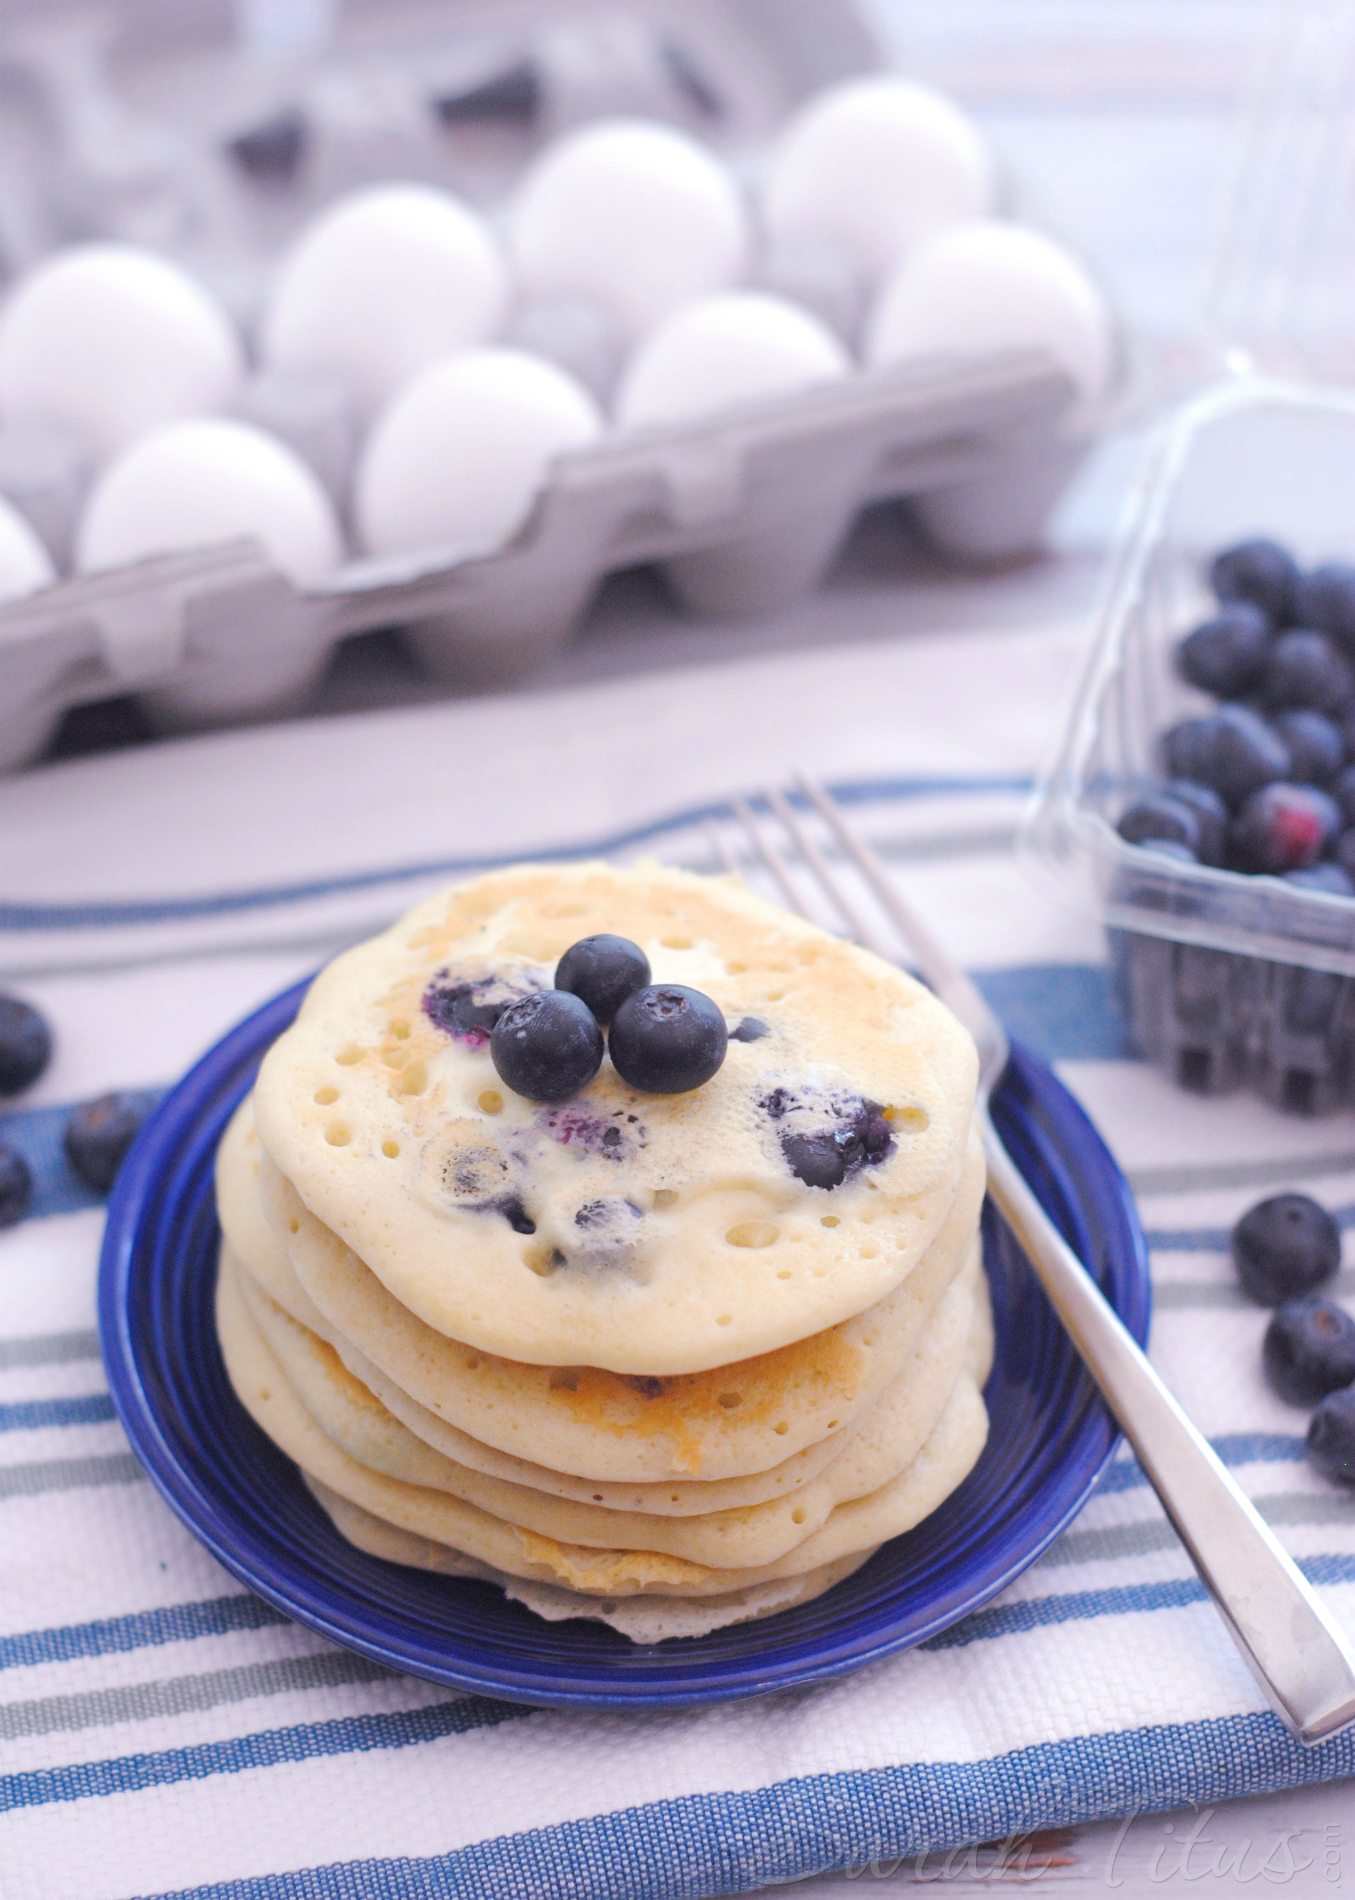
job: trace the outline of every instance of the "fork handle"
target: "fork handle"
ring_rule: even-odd
[[[985,1115],[983,1131],[990,1193],[1031,1262],[1053,1306],[1104,1396],[1251,1670],[1272,1706],[1303,1745],[1314,1746],[1355,1721],[1355,1656],[1343,1633],[1201,1433],[1192,1424],[1076,1255],[1060,1235]]]

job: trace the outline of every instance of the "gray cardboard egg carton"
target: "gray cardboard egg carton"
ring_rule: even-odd
[[[1072,393],[1064,376],[1041,355],[1024,354],[863,373],[845,382],[730,413],[720,420],[616,437],[558,459],[529,520],[509,545],[492,555],[459,561],[438,555],[350,563],[320,592],[300,593],[252,542],[150,559],[104,574],[73,578],[0,609],[0,768],[13,769],[39,756],[67,707],[134,691],[156,725],[173,731],[278,716],[303,709],[337,640],[364,629],[401,625],[429,668],[452,683],[486,687],[525,678],[567,639],[604,574],[617,568],[659,561],[684,602],[697,614],[721,617],[774,613],[815,587],[864,504],[906,496],[936,544],[968,559],[989,559],[1030,547],[1081,452],[1057,432]]]
[[[676,427],[617,436],[557,461],[526,525],[502,551],[468,560],[442,549],[399,560],[351,561],[318,593],[302,594],[250,543],[149,559],[112,573],[72,578],[0,609],[0,770],[38,758],[68,707],[133,692],[158,728],[181,731],[302,711],[339,639],[371,628],[400,626],[428,668],[451,686],[509,685],[527,678],[568,638],[606,572],[658,561],[693,614],[721,617],[771,614],[815,587],[864,504],[905,497],[933,543],[962,560],[987,561],[1030,549],[1081,452],[1059,432],[1072,391],[1046,359],[1028,355],[860,372],[844,382]],[[415,86],[476,85],[535,61],[542,115],[504,137],[522,139],[508,175],[571,123],[616,108],[667,114],[741,166],[801,97],[884,58],[852,0],[656,0],[578,7],[531,0],[441,0],[435,29],[451,62],[444,73],[406,14],[386,0],[351,0],[338,41],[299,69],[303,100],[379,78],[381,95],[410,90],[396,117],[406,143],[374,145],[382,164],[489,203],[477,128],[468,147],[437,140],[407,110]],[[230,135],[271,104],[249,89],[217,41],[156,57],[152,0],[122,0],[108,20],[137,48],[137,124],[158,134],[121,142],[153,168],[182,144],[170,174],[190,195],[216,163],[215,183],[190,205],[191,221],[234,243],[249,183],[229,176]],[[126,208],[126,151],[110,149],[105,100],[97,140],[75,137],[58,170],[64,195],[47,221],[35,196],[24,229],[45,233],[38,251],[69,234],[136,239],[150,186],[138,174]],[[102,43],[74,1],[47,0],[25,12],[47,38],[0,33],[0,63],[17,57],[38,80],[83,99]],[[266,257],[330,190],[362,182],[335,170],[321,148],[318,173],[290,206],[269,197]],[[59,206],[78,195],[85,207],[80,231],[64,229]],[[192,269],[205,258],[167,244]],[[40,197],[45,171],[27,182]],[[506,189],[501,166],[490,196]]]

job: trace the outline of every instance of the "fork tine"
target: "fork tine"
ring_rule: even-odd
[[[831,870],[815,842],[789,803],[779,791],[768,788],[763,795],[826,894],[837,907],[848,927],[849,934],[864,946],[890,961],[897,960],[894,952],[862,917],[843,890],[841,880]]]
[[[742,798],[735,798],[731,807],[757,854],[774,879],[789,908],[802,917],[809,916],[803,901],[790,876],[782,858],[772,847],[749,802]]]
[[[1001,1038],[1005,1057],[1005,1034],[983,995],[964,971],[957,965],[889,879],[875,853],[848,823],[826,790],[803,774],[797,774],[797,785],[803,796],[817,811],[910,948],[927,985],[972,1028],[982,1024],[989,1033]]]
[[[703,826],[703,832],[709,847],[724,873],[733,876],[742,876],[722,831],[713,821],[707,820]]]

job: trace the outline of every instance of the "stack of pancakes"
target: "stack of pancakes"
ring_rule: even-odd
[[[973,1118],[975,1049],[949,1012],[903,972],[757,900],[733,880],[595,865],[512,868],[445,891],[322,972],[223,1138],[216,1170],[222,1241],[217,1327],[233,1387],[352,1543],[394,1561],[494,1580],[547,1615],[595,1615],[647,1641],[759,1615],[818,1594],[935,1509],[971,1469],[983,1446],[990,1323],[977,1234],[985,1172]],[[646,950],[657,981],[691,984],[717,1000],[732,1033],[724,1066],[701,1088],[669,1097],[631,1090],[607,1063],[577,1097],[546,1107],[511,1093],[493,1070],[486,1027],[508,1000],[546,984],[569,944],[600,931],[631,937]]]

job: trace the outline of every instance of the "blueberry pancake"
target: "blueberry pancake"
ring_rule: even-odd
[[[392,1561],[496,1581],[546,1616],[599,1615],[639,1641],[700,1632],[815,1596],[933,1510],[962,1482],[983,1449],[992,1328],[978,1232],[985,1173],[973,1112],[976,1060],[971,1038],[932,996],[899,970],[759,901],[734,880],[592,864],[512,867],[442,893],[322,972],[227,1129],[218,1154],[218,1332],[232,1386],[257,1422],[292,1459],[344,1537]]]
[[[401,1305],[438,1332],[505,1358],[652,1376],[693,1373],[778,1349],[867,1309],[900,1285],[927,1250],[954,1200],[970,1128],[977,1064],[970,1036],[932,995],[901,970],[759,900],[737,883],[654,866],[630,870],[589,864],[498,871],[429,899],[383,935],[341,956],[315,980],[298,1017],[263,1062],[254,1108],[262,1143],[312,1214],[360,1257]],[[697,995],[723,1019],[722,1061],[699,1086],[671,1087],[645,1067],[666,1025],[634,1020],[624,1003],[606,1034],[577,996],[552,984],[557,963],[576,941],[616,934],[640,948],[658,995]],[[558,1099],[542,1098],[550,1079],[495,1058],[499,1019],[527,1007],[570,1088]]]

